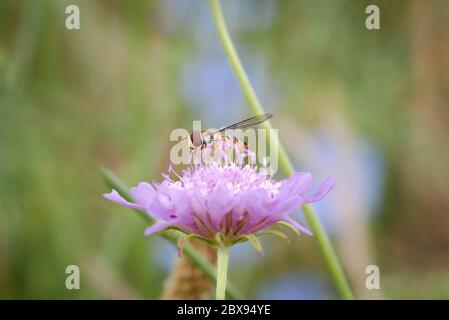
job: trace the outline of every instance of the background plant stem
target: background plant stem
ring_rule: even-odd
[[[217,275],[216,296],[216,300],[225,300],[225,296],[227,279],[227,274],[229,254],[229,247],[219,247],[217,250]]]
[[[229,62],[232,68],[235,73],[248,105],[251,111],[256,115],[265,113],[244,69],[238,56],[227,29],[219,0],[209,0],[214,22],[216,26],[218,35]],[[321,251],[324,257],[336,287],[342,299],[354,299],[353,294],[340,263],[335,251],[319,219],[310,205],[303,205],[302,209],[311,228],[318,242]],[[285,174],[289,176],[294,173],[294,168],[280,141],[271,141],[271,143],[278,143],[279,157],[279,165]],[[266,129],[272,129],[271,123],[267,121],[263,124]]]

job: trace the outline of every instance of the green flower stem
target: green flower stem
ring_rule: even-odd
[[[227,274],[229,255],[229,248],[225,246],[217,248],[217,275],[216,296],[216,300],[225,300],[225,295],[227,278]]]
[[[219,38],[229,62],[237,78],[251,112],[256,115],[265,113],[244,69],[233,44],[227,29],[219,0],[209,0],[210,5]],[[354,297],[350,287],[335,251],[323,227],[313,209],[310,205],[303,205],[302,209],[310,226],[314,233],[331,274],[336,287],[340,295],[344,299],[353,299]],[[289,176],[294,173],[294,168],[281,142],[277,141],[271,141],[271,143],[278,143],[279,157],[279,165],[285,174]],[[271,125],[268,121],[263,124],[266,129],[272,129]]]
[[[313,207],[309,205],[303,205],[301,210],[303,210],[307,220],[310,227],[314,233],[321,251],[326,261],[336,287],[342,299],[350,300],[354,299],[354,296],[347,280],[344,272],[334,249],[330,240],[329,239],[327,234],[318,217],[314,212]]]
[[[217,282],[218,277],[214,267],[193,247],[187,243],[183,247],[183,252],[188,259],[207,276],[209,280],[213,283]],[[100,167],[100,172],[107,186],[115,190],[124,198],[129,201],[133,201],[132,196],[128,193],[129,187],[117,177],[108,169]],[[245,299],[243,295],[239,291],[232,283],[228,282],[226,288],[226,293],[230,299],[241,300]],[[164,232],[160,234],[163,238],[167,240],[176,246],[177,246],[181,236],[180,232],[174,231]],[[154,220],[152,217],[142,211],[134,210],[136,212],[149,224],[153,224]]]

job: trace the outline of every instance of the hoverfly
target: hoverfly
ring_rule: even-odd
[[[201,131],[192,131],[187,138],[190,148],[192,152],[203,149],[210,146],[216,142],[225,142],[229,143],[233,145],[241,145],[241,148],[248,149],[248,146],[246,142],[243,142],[234,136],[230,136],[226,135],[225,131],[228,130],[245,129],[256,126],[262,123],[271,118],[274,114],[261,114],[230,125],[226,126],[214,131],[209,129],[206,129]]]

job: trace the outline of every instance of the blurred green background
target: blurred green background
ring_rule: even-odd
[[[101,298],[158,298],[176,251],[158,237],[144,238],[145,223],[133,212],[103,200],[101,193],[108,192],[98,172],[98,165],[107,166],[131,186],[142,180],[159,180],[169,166],[170,131],[179,127],[191,128],[192,120],[200,120],[215,128],[251,116],[217,40],[207,1],[199,0],[38,0],[0,0],[0,298]],[[276,115],[273,121],[298,170],[309,170],[320,180],[329,174],[338,177],[333,193],[317,209],[335,244],[358,298],[449,298],[449,112],[449,2],[442,0],[353,1],[223,0],[223,8],[238,51],[265,108]],[[261,256],[244,245],[232,251],[230,277],[250,298],[321,299],[337,297],[313,237],[293,238],[290,243],[268,238],[266,256]],[[82,29],[70,31],[65,28],[65,7],[71,3],[80,6]],[[365,29],[365,9],[371,3],[381,7],[381,30]],[[81,290],[67,290],[65,268],[73,263],[81,269]],[[381,290],[365,289],[366,265],[379,265]]]

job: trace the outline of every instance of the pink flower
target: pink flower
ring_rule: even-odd
[[[321,200],[331,189],[335,183],[334,179],[328,178],[322,183],[314,194],[308,194],[313,184],[312,174],[305,172],[299,172],[284,180],[276,181],[251,165],[223,164],[214,163],[184,170],[178,181],[171,180],[167,175],[161,183],[154,183],[141,182],[135,187],[131,188],[130,192],[135,202],[129,202],[123,198],[115,190],[103,196],[108,199],[124,206],[146,212],[157,221],[145,230],[146,235],[172,228],[202,239],[210,243],[218,243],[228,245],[247,240],[253,241],[255,235],[265,232],[272,225],[279,222],[292,226],[301,232],[311,235],[310,231],[301,225],[291,217],[292,213],[306,203],[310,203]]]

